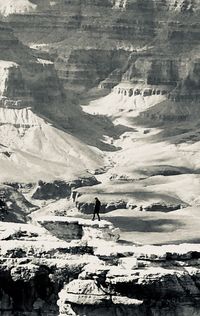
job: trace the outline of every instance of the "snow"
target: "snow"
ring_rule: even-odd
[[[120,8],[125,9],[127,5],[128,0],[116,0],[115,3],[114,8]]]
[[[131,113],[131,116],[136,116],[141,112],[145,110],[166,99],[166,96],[162,95],[156,95],[145,97],[141,95],[129,97],[125,96],[121,94],[120,95],[113,91],[113,92],[106,96],[97,100],[92,101],[88,106],[83,106],[84,111],[88,113],[94,114],[115,115],[116,115],[123,112],[123,114],[126,113],[130,113],[129,116]],[[127,85],[124,87],[127,88]],[[131,85],[130,88],[132,87]]]
[[[30,43],[28,44],[31,49],[36,49],[41,50],[48,51],[49,45],[50,44],[40,43],[36,43],[38,44],[32,43]]]
[[[10,109],[0,108],[0,123],[3,124],[22,125],[37,126],[41,126],[47,124],[44,120],[35,114],[34,114],[30,108],[24,108],[19,110],[17,109]]]
[[[0,13],[5,16],[7,16],[16,13],[24,13],[35,10],[37,6],[28,0],[0,0]]]
[[[165,123],[164,127],[160,125],[156,128],[146,124],[142,126],[137,119],[138,114],[166,99],[166,95],[138,96],[127,96],[117,93],[118,86],[110,94],[105,97],[92,101],[88,105],[81,108],[87,113],[108,115],[116,127],[125,126],[130,128],[117,139],[105,137],[106,142],[110,142],[119,150],[112,152],[107,152],[106,156],[110,164],[109,170],[96,178],[103,183],[87,189],[82,188],[78,189],[80,196],[77,201],[84,203],[91,201],[93,196],[98,196],[104,204],[124,200],[130,207],[136,205],[137,209],[119,209],[102,215],[102,218],[110,221],[121,230],[121,238],[134,243],[143,244],[153,244],[189,242],[198,242],[200,218],[199,214],[200,199],[199,195],[200,187],[200,176],[198,171],[200,167],[200,140],[197,136],[200,132],[199,126],[192,122],[188,123]],[[145,207],[150,206],[155,203],[160,204],[160,211],[143,212],[139,211],[140,206]],[[181,205],[185,207],[165,214],[161,204],[170,205]],[[122,83],[119,87],[128,91],[133,85],[129,83]],[[180,134],[176,130],[180,128]]]
[[[112,141],[113,145],[121,149],[116,152],[111,153],[107,153],[108,160],[112,161],[112,167],[101,180],[105,181],[111,178],[130,180],[134,181],[151,176],[156,175],[165,170],[167,176],[167,170],[171,168],[176,168],[182,173],[188,173],[188,169],[197,170],[200,168],[200,141],[196,141],[194,144],[187,142],[182,142],[181,137],[175,136],[170,139],[159,136],[162,132],[162,128],[150,128],[138,125],[135,127],[131,121],[133,117],[137,117],[138,113],[162,101],[166,96],[160,95],[144,97],[142,96],[131,97],[120,95],[114,92],[105,97],[91,102],[88,106],[83,106],[84,111],[95,114],[104,114],[110,117],[116,126],[121,124],[130,128],[131,130],[122,134],[119,139],[107,139],[107,141]],[[160,193],[162,192],[171,194],[175,197],[182,199],[187,203],[192,203],[194,197],[199,189],[199,176],[195,172],[195,175],[188,174],[184,177],[182,176],[173,177],[174,184],[168,183],[169,177],[165,176],[161,187],[160,177],[156,186],[155,179],[153,187],[151,185],[151,179],[148,184],[149,190],[153,190]],[[120,88],[130,88],[132,84],[120,84]],[[183,190],[183,186],[180,186],[181,180],[185,185],[190,190]],[[137,106],[134,108],[134,103]],[[188,137],[191,135],[188,132]],[[166,184],[163,183],[167,180]]]
[[[10,109],[0,108],[0,144],[4,145],[5,151],[13,153],[9,158],[4,155],[0,155],[1,164],[0,165],[0,180],[5,181],[9,179],[13,181],[17,179],[25,180],[48,179],[54,179],[58,178],[65,179],[71,179],[78,178],[82,175],[87,175],[87,170],[93,170],[103,165],[103,156],[99,155],[94,148],[88,146],[73,136],[63,131],[52,126],[47,122],[33,113],[31,109],[24,108],[19,110],[15,109]]]
[[[37,59],[38,63],[45,65],[48,64],[46,65],[50,64],[53,64],[53,62],[51,62],[51,61],[39,58]]]
[[[7,238],[12,237],[12,235],[16,234],[20,232],[26,232],[26,234],[34,234],[37,236],[35,237],[38,242],[41,241],[49,241],[54,242],[58,241],[58,239],[50,234],[49,234],[47,230],[46,230],[42,227],[29,224],[9,223],[0,222],[0,239],[2,244],[2,240],[6,240]],[[27,237],[26,237],[27,239],[29,238]]]

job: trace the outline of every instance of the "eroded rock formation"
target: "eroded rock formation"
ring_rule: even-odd
[[[31,5],[24,4],[24,10],[23,15],[16,4],[16,13],[12,9],[8,18],[16,33],[23,41],[43,53],[47,52],[53,57],[57,71],[67,90],[72,89],[76,91],[93,87],[99,84],[101,88],[111,88],[122,80],[137,83],[142,79],[148,84],[153,85],[166,84],[177,88],[170,96],[171,101],[179,101],[186,97],[190,100],[199,97],[199,60],[198,56],[199,34],[199,4],[197,0],[193,1],[162,1],[158,0],[144,1],[131,0],[127,1],[69,1],[46,1],[40,0]]]
[[[5,183],[18,189],[29,185],[34,194],[34,186],[36,186],[35,198],[54,198],[70,196],[72,187],[95,184],[98,181],[88,173],[88,169],[96,169],[102,165],[99,160],[93,167],[88,163],[94,156],[89,154],[91,149],[59,127],[53,126],[53,122],[59,121],[67,128],[71,128],[72,121],[75,121],[78,114],[82,115],[80,110],[70,108],[70,103],[66,98],[63,87],[57,75],[54,65],[51,61],[40,58],[32,53],[31,49],[23,45],[14,34],[7,22],[0,21],[0,29],[1,27],[0,37],[0,129],[1,136],[0,143],[0,156],[1,160],[0,173],[1,183]],[[61,164],[62,179],[59,184],[54,182],[57,173],[59,169],[57,165],[58,160]],[[76,165],[79,170],[82,163],[82,171],[71,177],[76,168],[70,168],[71,163]],[[63,184],[63,188],[62,192],[67,192],[58,194],[58,190]],[[48,185],[48,194],[45,195],[45,185]],[[70,185],[67,180],[66,176],[70,178]],[[81,156],[81,151],[80,147],[82,147],[83,151]],[[77,140],[78,147],[74,144]],[[67,149],[67,155],[63,154]],[[43,194],[41,187],[43,182]],[[70,159],[71,154],[75,157]],[[41,186],[36,184],[40,181]],[[57,136],[60,140],[56,140]]]
[[[200,311],[199,266],[200,251],[199,245],[189,244],[165,246],[129,246],[121,245],[111,241],[105,241],[103,235],[89,244],[92,239],[72,241],[61,241],[50,235],[47,231],[28,225],[23,224],[2,235],[0,254],[1,258],[0,274],[1,282],[1,302],[0,309],[2,314],[11,315],[21,314],[38,316],[49,315],[53,316],[64,315],[103,315],[134,315],[147,315],[151,313],[158,315],[188,315],[188,312],[198,316]],[[110,223],[96,224],[96,230],[101,229]],[[68,230],[74,230],[73,226],[68,226]],[[92,228],[92,222],[87,224]],[[15,245],[11,238],[15,238]],[[86,223],[82,222],[83,228]]]

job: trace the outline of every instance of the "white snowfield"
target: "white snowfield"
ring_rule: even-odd
[[[0,122],[3,124],[23,125],[36,126],[40,126],[45,124],[45,123],[44,119],[41,118],[33,113],[30,108],[24,108],[19,110],[17,109],[10,109],[0,108]]]
[[[136,116],[141,112],[165,100],[167,96],[161,95],[157,95],[146,97],[145,97],[141,95],[129,97],[122,95],[123,94],[120,95],[113,91],[113,92],[106,96],[96,100],[92,101],[87,107],[83,106],[84,111],[88,113],[95,114],[112,115],[116,115],[116,116],[123,111],[123,114],[127,114],[130,116]]]
[[[15,13],[24,13],[35,10],[35,8],[38,6],[27,0],[0,0],[0,13],[4,16],[8,16]]]
[[[199,173],[200,163],[200,127],[193,122],[163,122],[165,128],[160,124],[158,128],[153,127],[152,120],[142,126],[137,118],[138,114],[166,99],[166,95],[138,96],[130,96],[114,92],[107,96],[90,102],[88,106],[83,106],[84,111],[94,114],[108,115],[116,126],[124,125],[130,129],[124,133],[117,139],[106,139],[120,150],[106,153],[112,164],[111,168],[104,174],[97,177],[103,183],[96,186],[77,189],[80,194],[78,201],[83,204],[91,200],[93,196],[98,196],[103,204],[108,205],[124,199],[128,208],[118,209],[101,216],[109,220],[122,231],[121,238],[135,243],[154,244],[185,241],[198,241],[200,220],[199,211],[200,199],[199,195],[200,187],[200,177]],[[170,207],[176,205],[180,209],[169,211]],[[127,90],[132,87],[124,84],[123,88]],[[147,211],[140,212],[140,207],[148,209]],[[158,204],[158,209],[153,207]],[[162,206],[166,207],[165,211]]]
[[[8,78],[9,73],[9,69],[13,67],[18,67],[18,65],[16,63],[9,61],[0,60],[0,99],[4,94],[4,93],[6,90],[6,82]]]
[[[163,171],[168,166],[172,166],[172,168],[187,168],[193,170],[198,170],[200,167],[200,141],[196,141],[195,143],[181,141],[182,135],[175,135],[172,141],[161,137],[159,140],[159,135],[162,131],[162,128],[147,128],[139,126],[134,126],[131,122],[131,118],[138,116],[139,113],[161,102],[166,99],[166,95],[161,95],[143,96],[141,95],[129,97],[113,92],[107,96],[93,101],[87,106],[83,106],[83,110],[92,114],[103,114],[111,117],[115,125],[122,124],[134,129],[127,132],[123,133],[119,139],[113,140],[115,146],[121,148],[121,150],[108,154],[114,165],[113,168],[108,171],[107,178],[117,175],[117,178],[124,177],[130,180],[137,180],[138,178],[150,176],[152,174],[156,174],[156,170],[163,168]],[[190,133],[186,136],[190,138]],[[156,140],[154,141],[154,136]]]
[[[24,108],[19,110],[0,108],[0,181],[16,180],[27,181],[43,179],[56,179],[54,178],[70,179],[79,178],[79,176],[87,173],[86,169],[93,170],[103,165],[103,160],[102,155],[97,154],[96,150],[88,146],[73,136],[61,130],[54,127],[43,119],[34,114],[31,109]],[[3,153],[9,152],[9,157]]]

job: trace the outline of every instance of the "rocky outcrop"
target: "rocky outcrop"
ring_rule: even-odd
[[[141,80],[140,84],[139,82],[134,84],[128,83],[120,84],[114,87],[113,92],[118,95],[120,96],[120,95],[124,97],[131,98],[134,100],[135,97],[140,95],[144,97],[151,96],[156,96],[160,95],[167,96],[173,88],[173,86],[167,85],[162,85],[161,83],[157,85],[155,84],[147,84]]]
[[[107,315],[117,315],[121,312],[130,315],[134,313],[138,315],[146,315],[150,312],[156,315],[187,315],[188,311],[199,313],[199,308],[198,304],[199,298],[199,288],[196,279],[199,270],[196,266],[192,268],[187,266],[190,259],[193,255],[198,257],[197,253],[188,253],[176,245],[177,254],[171,255],[159,247],[147,250],[148,254],[144,262],[142,252],[146,250],[139,247],[135,249],[134,256],[130,256],[131,251],[129,246],[126,250],[130,253],[125,255],[125,258],[118,259],[118,263],[114,266],[102,263],[103,261],[97,266],[92,269],[91,265],[85,267],[77,280],[75,280],[66,285],[60,293],[58,302],[60,309],[60,315],[65,315],[67,311],[74,315],[84,314],[89,315],[93,314],[100,315],[107,312]],[[120,257],[120,252],[110,255],[112,258],[117,255]],[[154,251],[160,254],[160,260],[158,256],[154,255]],[[193,299],[196,303],[193,306]],[[106,252],[102,249],[102,254]],[[109,257],[109,250],[107,254]]]
[[[115,315],[124,314],[131,315],[135,313],[139,316],[151,314],[157,315],[187,315],[191,313],[198,315],[200,311],[199,266],[200,250],[198,245],[193,244],[154,246],[127,246],[116,243],[105,241],[102,237],[95,239],[93,245],[88,245],[85,239],[68,242],[57,239],[41,228],[28,225],[14,226],[13,232],[4,236],[0,243],[0,277],[1,301],[0,308],[2,315],[5,311],[8,315],[20,314],[39,316],[51,315],[56,316],[61,315],[103,315]],[[13,244],[12,235],[16,239]],[[82,221],[83,227],[87,223]]]
[[[31,50],[22,44],[15,36],[9,24],[1,21],[0,24],[1,31],[0,40],[0,46],[1,50],[0,55],[0,72],[1,76],[0,95],[0,103],[1,107],[12,108],[20,108],[33,107],[40,113],[44,115],[47,110],[51,108],[52,111],[52,105],[63,104],[64,100],[63,88],[58,78],[53,64],[49,61],[40,59],[34,56]],[[49,107],[45,107],[47,103]]]
[[[82,88],[83,86],[88,89],[95,86],[104,79],[111,73],[118,68],[123,67],[124,63],[126,63],[129,53],[124,50],[116,50],[91,49],[83,50],[77,49],[72,52],[68,58],[64,56],[58,58],[55,62],[55,66],[58,72],[59,77],[62,79],[66,88],[69,89],[70,86],[73,89],[74,86]],[[115,82],[114,79],[109,88],[113,87]]]
[[[88,177],[76,179],[74,181],[70,181],[68,182],[60,180],[56,180],[51,183],[47,183],[42,181],[43,180],[39,181],[38,185],[35,191],[32,196],[32,198],[36,199],[45,200],[52,199],[65,198],[69,198],[72,194],[73,190],[79,187],[84,187],[91,186],[95,185],[99,183],[95,177],[93,176],[89,177],[88,175]]]
[[[95,242],[95,240],[101,240],[114,241],[118,240],[120,236],[119,233],[119,229],[115,229],[111,223],[104,221],[99,222],[98,224],[89,220],[84,220],[73,218],[67,218],[64,216],[54,216],[52,217],[43,217],[37,220],[41,225],[54,235],[61,239],[68,241],[76,240],[83,240],[90,244],[91,242]]]
[[[187,206],[188,206],[188,205],[184,203],[182,204],[175,204],[159,203],[153,203],[153,204],[146,206],[142,209],[145,211],[148,211],[153,212],[151,211],[165,212],[169,212],[183,208]]]
[[[38,209],[38,207],[29,202],[23,195],[22,193],[10,186],[6,185],[0,185],[0,194],[6,204],[6,208],[0,208],[0,219],[1,221],[10,222],[26,222],[28,214]]]
[[[124,209],[127,207],[127,203],[125,201],[121,200],[119,201],[104,203],[103,201],[101,207],[101,212],[104,213],[110,212],[117,209]],[[80,201],[77,199],[76,203],[76,207],[78,208],[81,213],[88,214],[92,214],[94,209],[94,203],[88,203]]]
[[[0,104],[1,106],[7,108],[13,108],[20,109],[20,108],[33,106],[33,99],[31,95],[30,89],[26,86],[26,82],[24,78],[22,77],[22,73],[18,64],[6,61],[0,61],[0,70],[2,79],[1,86],[0,97],[1,95]]]
[[[148,191],[148,184],[145,188],[137,187],[138,183],[141,183],[146,181],[151,183],[152,179],[150,174],[150,176],[141,177],[138,182],[134,179],[127,179],[127,181],[123,179],[113,180],[114,183],[110,182],[106,187],[102,184],[93,187],[87,188],[80,188],[76,190],[77,192],[75,199],[76,206],[81,213],[86,214],[93,214],[94,206],[94,202],[92,202],[95,196],[98,196],[101,201],[101,213],[106,214],[113,211],[118,210],[121,215],[123,213],[119,210],[123,210],[124,216],[126,213],[125,209],[131,209],[136,211],[159,212],[172,212],[172,211],[188,207],[189,203],[186,201],[184,201],[184,197],[180,197],[170,194],[169,191],[161,193],[159,185],[158,186],[158,191],[152,191],[152,187],[150,186]],[[114,190],[116,190],[115,185],[118,191],[113,195]],[[145,172],[145,168],[141,171]],[[117,211],[113,214],[117,215]],[[121,198],[123,195],[123,199]]]

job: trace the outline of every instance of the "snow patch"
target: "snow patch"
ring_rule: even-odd
[[[103,164],[102,154],[96,152],[93,148],[88,146],[69,134],[52,126],[50,123],[46,122],[41,118],[32,112],[30,108],[19,109],[12,109],[0,108],[0,144],[8,148],[6,150],[12,153],[10,157],[3,155],[0,156],[0,180],[5,181],[21,179],[21,181],[31,181],[35,179],[52,180],[57,178],[74,180],[73,179],[83,175],[88,176],[87,170],[94,170]]]
[[[37,6],[29,1],[30,0],[0,0],[0,13],[5,16],[8,16],[12,14],[19,13],[24,13],[35,10]]]
[[[129,0],[116,0],[114,7],[114,8],[125,9],[126,9],[128,1]]]
[[[147,96],[145,97],[141,95],[129,97],[130,96],[125,96],[121,94],[117,94],[116,92],[112,92],[107,96],[91,102],[88,106],[84,106],[82,107],[84,111],[91,114],[114,115],[118,114],[123,111],[123,112],[130,113],[131,116],[138,116],[139,113],[165,100],[167,96],[161,95]]]
[[[52,61],[39,58],[38,57],[37,62],[44,65],[47,64],[53,64],[53,62]]]
[[[45,122],[44,120],[33,113],[30,108],[24,108],[19,110],[17,109],[12,109],[0,108],[0,123],[3,124],[23,125],[36,126],[40,126],[45,124]]]

